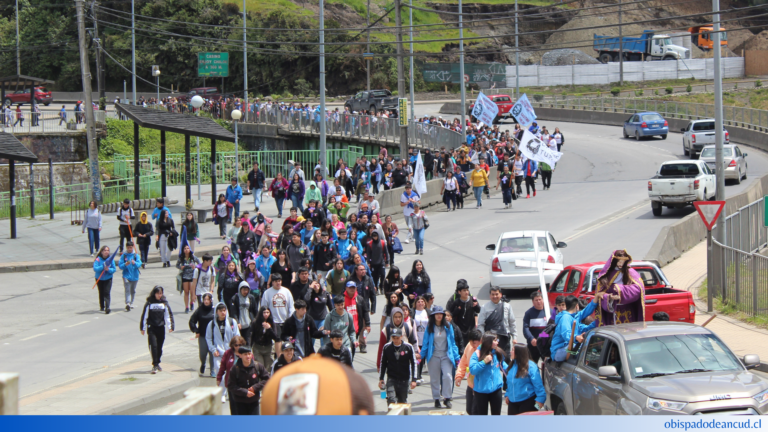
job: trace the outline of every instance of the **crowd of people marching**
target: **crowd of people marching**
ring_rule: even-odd
[[[330,172],[317,164],[308,176],[297,162],[287,175],[268,180],[255,162],[244,186],[253,196],[253,212],[245,209],[243,188],[235,178],[213,207],[213,219],[225,244],[217,256],[194,254],[201,235],[194,213],[184,213],[177,223],[161,198],[152,212],[136,215],[127,199],[118,213],[120,242],[117,252],[98,244],[103,217],[93,202],[87,212],[82,232],[88,232],[101,311],[110,313],[112,279],[118,268],[122,271],[126,311],[132,311],[141,268],[145,268],[152,243],[158,248],[163,267],[177,267],[176,288],[182,297],[190,328],[199,343],[200,376],[213,376],[229,395],[231,414],[258,414],[259,388],[279,370],[316,352],[354,368],[357,353],[367,353],[369,341],[378,340],[376,361],[382,392],[389,403],[406,402],[414,387],[422,384],[426,369],[435,408],[450,408],[456,392],[466,378],[468,414],[500,414],[502,400],[506,400],[509,415],[536,410],[544,401],[536,339],[546,325],[540,294],[532,296],[533,304],[520,325],[498,289],[491,289],[490,301],[481,306],[462,278],[445,307],[434,304],[432,281],[424,263],[417,257],[401,270],[394,262],[404,245],[414,241],[416,255],[424,254],[424,235],[430,222],[420,203],[421,195],[413,188],[414,174],[420,163],[413,149],[406,158],[395,158],[383,147],[377,158],[356,160],[351,166],[339,159]],[[426,150],[422,156],[425,178],[442,178],[441,194],[449,212],[464,207],[464,196],[472,189],[479,209],[490,187],[502,188],[505,208],[522,193],[522,184],[536,197],[536,178],[541,171],[544,189],[549,189],[553,168],[524,158],[518,144],[523,129],[503,132],[496,126],[468,126],[466,143],[456,149]],[[140,320],[140,331],[147,335],[152,357],[152,374],[162,372],[161,359],[165,333],[175,330],[175,319],[162,286],[155,286],[146,300]],[[376,196],[380,191],[403,187],[400,202],[404,221],[399,228],[391,214],[384,214]],[[558,128],[552,133],[534,124],[528,129],[559,151],[565,140]],[[277,218],[268,217],[261,201],[264,194],[273,196]],[[419,122],[457,128],[458,123],[427,116]],[[380,334],[373,336],[371,322],[378,309]],[[498,167],[495,186],[488,177],[491,164]],[[398,237],[401,229],[408,234],[402,243]],[[566,306],[558,304],[553,316]]]

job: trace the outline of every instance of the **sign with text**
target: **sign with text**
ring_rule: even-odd
[[[526,94],[523,94],[517,101],[513,107],[510,112],[521,126],[528,126],[536,120],[536,115],[534,110],[528,99]]]
[[[526,158],[539,162],[543,162],[554,168],[555,165],[562,155],[562,153],[549,149],[546,143],[542,141],[529,131],[525,130],[520,143],[519,148],[521,152]]]
[[[472,110],[472,115],[480,122],[487,124],[492,124],[499,111],[498,106],[489,98],[480,92]]]
[[[400,127],[408,127],[408,104],[406,98],[398,98],[398,123]]]
[[[198,77],[228,77],[229,73],[229,53],[219,52],[208,52],[206,53],[198,53]]]
[[[485,83],[506,83],[506,66],[503,64],[465,64],[463,81],[474,84]],[[457,84],[461,82],[460,67],[459,63],[426,63],[421,67],[423,76],[425,82],[429,82],[452,83]]]

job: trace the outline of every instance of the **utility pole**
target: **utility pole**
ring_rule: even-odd
[[[395,0],[396,22],[396,26],[397,30],[396,34],[397,60],[397,71],[398,97],[400,98],[404,97],[405,91],[405,82],[403,56],[404,54],[402,28],[401,0]],[[400,157],[403,158],[407,157],[408,149],[408,127],[399,127],[399,132],[400,140],[399,144],[400,150]],[[398,116],[407,115],[407,113],[400,112]]]
[[[466,97],[464,75],[465,75],[464,66],[464,54],[463,29],[462,0],[458,0],[459,24],[460,48],[460,75],[459,79],[461,91],[461,126],[462,144],[466,142]]]
[[[413,37],[413,11],[412,7],[409,7],[409,21],[410,29],[409,27],[410,50],[410,87],[409,91],[410,97],[410,118],[411,124],[415,124],[415,116],[414,93],[414,82],[415,78],[414,73],[414,59],[413,52],[414,54]],[[409,0],[409,6],[412,6],[412,0]],[[415,125],[413,131],[415,134]]]
[[[319,73],[320,115],[320,131],[319,154],[321,169],[321,173],[327,166],[326,143],[326,112],[325,69],[325,65],[324,26],[324,0],[319,0],[319,64],[320,68]]]
[[[136,64],[135,41],[135,0],[131,0],[131,43],[132,65],[132,91],[133,105],[136,105]]]
[[[721,57],[720,8],[719,0],[712,0],[713,16],[713,30],[712,34],[713,39],[714,69],[714,91],[715,95],[714,106],[715,113],[716,175],[716,200],[725,201],[725,185],[723,149],[724,139],[722,84]],[[719,219],[716,226],[715,239],[722,244],[724,244],[725,238],[725,212],[721,212]]]
[[[370,40],[370,0],[368,0],[367,5],[367,14],[366,18],[367,34],[367,39],[366,52],[370,54],[370,44],[369,46]],[[369,58],[366,62],[366,75],[367,91],[370,91],[370,62]]]
[[[246,34],[246,0],[243,0],[243,51],[244,73],[244,104],[243,109],[246,122],[248,119],[248,74],[247,70],[248,68],[246,43],[247,39]]]
[[[16,58],[16,65],[17,75],[21,75],[20,70],[20,42],[19,19],[19,12],[20,12],[18,0],[16,0]],[[34,98],[34,88],[32,92]]]
[[[623,1],[619,0],[619,9],[618,13],[619,27],[619,49],[620,83],[620,87],[623,86],[623,64],[624,60],[623,51],[622,26],[622,2]]]
[[[516,81],[515,85],[516,93],[516,100],[519,99],[519,48],[518,25],[518,2],[519,1],[515,0],[515,65]]]
[[[98,150],[95,139],[94,115],[92,101],[91,73],[90,73],[87,53],[85,24],[84,19],[84,0],[75,0],[77,11],[78,30],[82,83],[85,102],[86,130],[87,134],[87,143],[90,175],[92,184],[92,199],[98,203],[102,203],[102,195],[98,154]]]
[[[104,66],[103,57],[103,52],[98,30],[98,23],[96,14],[95,1],[91,5],[91,14],[93,18],[94,26],[94,39],[96,43],[96,66],[97,90],[99,94],[99,99],[105,98],[105,94],[103,70]],[[102,109],[101,105],[99,109]]]

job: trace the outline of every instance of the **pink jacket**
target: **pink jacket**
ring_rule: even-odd
[[[228,386],[230,374],[229,373],[237,358],[234,353],[234,349],[230,348],[223,354],[220,365],[219,370],[217,374],[217,382],[221,381],[224,374],[226,373],[225,382],[225,386]]]

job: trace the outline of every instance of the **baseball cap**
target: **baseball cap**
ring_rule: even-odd
[[[403,336],[402,331],[400,328],[393,328],[390,335],[392,337],[401,337]]]
[[[346,283],[346,287],[356,287],[356,286],[355,282],[351,281],[349,281]]]
[[[292,343],[288,342],[284,342],[282,345],[282,350],[293,349],[295,349],[294,345]]]
[[[261,402],[261,415],[374,415],[374,404],[372,394],[364,378],[352,369],[335,360],[323,358],[318,355],[312,355],[302,361],[292,363],[283,367],[270,378],[262,393]]]

